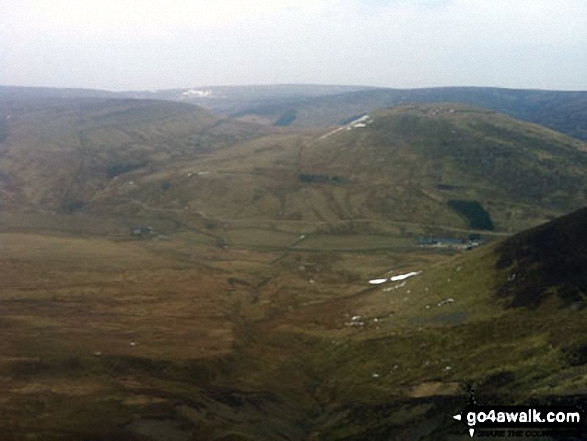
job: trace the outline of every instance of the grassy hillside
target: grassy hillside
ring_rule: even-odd
[[[400,248],[413,245],[418,237],[467,238],[469,234],[481,231],[486,237],[519,231],[585,205],[585,144],[551,131],[488,111],[453,105],[408,106],[374,112],[365,120],[332,132],[283,132],[238,143],[211,154],[164,163],[155,171],[145,167],[130,171],[124,179],[113,179],[84,209],[91,212],[130,213],[135,217],[188,226],[209,235],[229,246],[277,248],[287,246],[304,249]]]
[[[0,158],[0,202],[8,211],[28,209],[28,225],[39,225],[48,212],[60,215],[65,230],[128,234],[131,226],[148,226],[155,232],[147,237],[190,231],[219,245],[263,249],[337,250],[414,248],[420,237],[463,239],[480,230],[488,238],[519,231],[586,204],[584,169],[587,164],[586,144],[554,132],[489,111],[452,104],[407,106],[377,111],[336,131],[280,129],[223,119],[185,103],[138,100],[55,99],[30,107],[4,100],[5,137]],[[38,221],[31,219],[34,212],[40,216]]]
[[[401,439],[466,439],[461,426],[450,418],[468,403],[467,388],[473,387],[481,404],[567,403],[575,404],[585,399],[585,294],[587,287],[584,273],[575,270],[585,264],[586,246],[582,233],[587,225],[587,208],[501,242],[433,265],[396,268],[378,274],[383,277],[414,270],[420,273],[402,282],[389,282],[342,299],[299,309],[258,323],[253,332],[257,343],[270,345],[272,351],[251,346],[242,349],[248,354],[292,354],[280,370],[263,371],[263,376],[287,376],[294,365],[311,379],[310,387],[320,410],[312,428],[312,439],[338,440]]]
[[[377,215],[390,220],[460,225],[454,219],[461,215],[463,228],[477,223],[487,229],[507,230],[520,222],[534,222],[559,210],[564,213],[585,204],[585,184],[583,172],[587,163],[585,144],[533,125],[524,124],[502,115],[479,109],[445,104],[440,105],[404,106],[372,113],[361,123],[352,124],[308,145],[301,154],[300,169],[305,175],[336,177],[339,182],[307,186],[314,189],[326,187],[341,189],[353,195],[345,199],[354,216]],[[362,201],[353,207],[347,201]],[[489,219],[476,218],[490,215]]]
[[[220,119],[200,108],[187,104],[160,101],[83,98],[68,99],[58,98],[35,100],[22,95],[19,99],[0,99],[0,109],[3,114],[2,133],[4,137],[0,162],[0,174],[2,178],[1,203],[18,207],[31,207],[68,212],[78,211],[113,181],[121,178],[130,172],[140,170],[155,174],[160,165],[201,156],[235,143],[263,135],[264,131],[253,125]]]
[[[486,403],[554,402],[566,396],[569,403],[577,403],[585,393],[583,383],[585,374],[584,333],[586,280],[583,272],[575,270],[585,263],[586,245],[581,233],[587,225],[587,210],[583,209],[563,218],[513,237],[499,244],[421,269],[422,273],[412,278],[403,286],[385,285],[346,304],[330,314],[349,312],[360,316],[365,325],[346,341],[341,339],[322,359],[324,370],[333,381],[324,383],[321,392],[330,400],[344,402],[336,410],[352,409],[366,418],[353,430],[354,417],[348,416],[327,434],[323,439],[367,439],[374,434],[396,433],[402,431],[389,396],[420,398],[405,406],[412,409],[425,404],[424,397],[436,397],[436,405],[449,407],[435,410],[427,402],[429,414],[418,419],[426,425],[434,421],[434,414],[442,413],[439,426],[423,439],[447,439],[451,429],[446,417],[451,405],[447,397],[457,397],[467,385],[475,388],[478,401]],[[365,431],[368,420],[374,426]]]
[[[587,127],[584,122],[587,114],[587,92],[574,92],[480,88],[380,89],[356,91],[335,95],[300,99],[288,103],[266,104],[262,106],[253,106],[240,110],[238,114],[279,115],[291,114],[296,116],[291,121],[292,125],[301,127],[328,126],[343,124],[351,119],[378,108],[388,107],[412,103],[434,103],[451,102],[482,107],[507,114],[515,118],[539,124],[582,140],[587,140]]]
[[[0,353],[2,415],[0,429],[6,439],[176,441],[187,440],[282,440],[468,439],[462,427],[450,418],[468,403],[467,387],[473,387],[480,403],[578,402],[585,394],[585,279],[573,271],[584,266],[585,243],[581,236],[587,225],[587,210],[581,211],[496,244],[447,259],[426,261],[423,256],[300,252],[278,259],[279,252],[219,249],[212,244],[174,241],[113,241],[24,234],[0,234],[2,267],[1,296],[3,337]],[[410,270],[419,273],[403,282],[368,285],[368,278],[404,274]],[[535,302],[516,302],[516,298],[528,298],[526,281],[538,274],[549,279],[531,287]],[[574,277],[547,276],[552,269]],[[555,253],[552,258],[545,256],[544,247]]]

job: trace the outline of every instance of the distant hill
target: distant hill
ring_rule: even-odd
[[[233,86],[212,86],[144,91],[111,92],[98,90],[84,89],[36,88],[0,86],[0,98],[4,99],[14,97],[36,99],[45,98],[105,98],[109,97],[164,100],[191,103],[208,109],[212,112],[262,124],[308,128],[337,126],[376,109],[411,103],[432,103],[451,102],[481,107],[497,111],[525,121],[536,123],[576,138],[587,141],[587,92],[553,91],[473,87],[455,87],[412,89],[399,89],[352,86],[317,85],[294,85]]]
[[[126,92],[124,93],[135,98],[160,99],[187,102],[199,105],[217,113],[222,113],[234,116],[246,113],[250,108],[285,105],[302,100],[316,97],[320,97],[372,89],[368,87],[354,86],[285,84],[281,85],[224,86],[214,86],[146,91],[138,91]]]
[[[363,232],[377,234],[390,226],[402,237],[466,234],[473,230],[502,233],[517,232],[587,204],[587,146],[582,142],[538,126],[524,123],[491,111],[454,104],[404,105],[371,113],[339,129],[318,131],[291,127],[280,128],[223,118],[191,104],[158,100],[83,98],[53,98],[35,101],[0,100],[0,110],[4,115],[0,162],[0,203],[8,207],[33,207],[64,212],[105,213],[137,219],[167,218],[167,225],[214,225],[224,222],[290,222],[301,228],[319,228],[329,233]]]
[[[36,87],[6,86],[0,86],[0,99],[4,101],[9,99],[21,101],[26,99],[31,100],[35,100],[53,98],[108,98],[125,97],[127,96],[123,93],[94,89],[64,88]]]
[[[285,221],[302,226],[319,225],[332,232],[373,232],[386,223],[393,224],[408,236],[446,234],[444,227],[463,230],[461,234],[470,230],[509,233],[520,231],[587,204],[587,176],[587,147],[584,143],[538,126],[521,122],[491,111],[452,104],[407,106],[373,112],[362,120],[329,132],[281,132],[234,145],[221,152],[178,162],[174,160],[161,162],[156,174],[145,168],[129,173],[125,180],[134,179],[134,188],[123,181],[111,181],[93,202],[107,204],[124,199],[173,210],[189,209],[218,222]]]
[[[392,109],[373,112],[364,118],[307,145],[300,154],[300,179],[307,195],[313,192],[333,192],[328,199],[338,200],[339,209],[350,217],[375,217],[398,221],[455,224],[451,216],[463,217],[464,226],[483,229],[508,229],[534,219],[529,225],[556,212],[564,213],[585,205],[587,201],[585,171],[587,164],[586,144],[535,125],[522,123],[504,115],[481,109],[449,104],[428,105],[403,105]],[[330,182],[320,184],[320,176],[329,178]],[[347,194],[337,198],[335,192]]]
[[[587,140],[587,92],[576,92],[525,90],[490,88],[441,88],[419,89],[390,89],[380,88],[319,97],[307,97],[284,103],[242,106],[234,115],[252,114],[262,116],[272,116],[277,124],[283,124],[283,117],[291,125],[303,127],[339,125],[375,109],[409,103],[426,103],[451,102],[476,106],[494,110],[507,114],[515,118],[539,124],[582,140]]]
[[[205,110],[191,104],[157,100],[141,100],[122,98],[42,96],[26,93],[0,96],[0,114],[3,120],[0,129],[0,204],[16,207],[33,207],[64,211],[78,211],[112,182],[128,172],[140,170],[155,174],[161,165],[196,157],[235,143],[262,135],[268,130],[258,126],[219,118]]]

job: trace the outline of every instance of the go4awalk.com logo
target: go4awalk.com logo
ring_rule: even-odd
[[[530,407],[518,406],[479,406],[473,402],[469,404],[465,410],[453,416],[455,420],[461,421],[467,428],[471,437],[475,436],[484,437],[522,437],[526,436],[535,437],[545,437],[561,431],[578,431],[579,427],[587,421],[586,414],[583,409],[575,406],[534,406]]]

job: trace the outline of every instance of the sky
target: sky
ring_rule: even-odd
[[[156,0],[0,0],[0,85],[93,88],[112,90],[139,90],[227,85],[276,84],[328,84],[376,86],[402,88],[447,86],[482,86],[563,90],[587,90],[587,0]]]

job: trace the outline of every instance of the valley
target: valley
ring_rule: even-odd
[[[506,404],[572,402],[585,399],[585,253],[587,144],[578,139],[480,107],[451,103],[411,103],[389,108],[374,108],[338,127],[259,124],[216,114],[188,103],[96,95],[39,96],[14,93],[0,100],[0,321],[3,337],[0,347],[0,432],[5,440],[170,441],[469,439],[469,435],[451,418],[469,402],[468,388],[473,386],[480,401]],[[369,284],[372,279],[387,279],[380,285]]]

